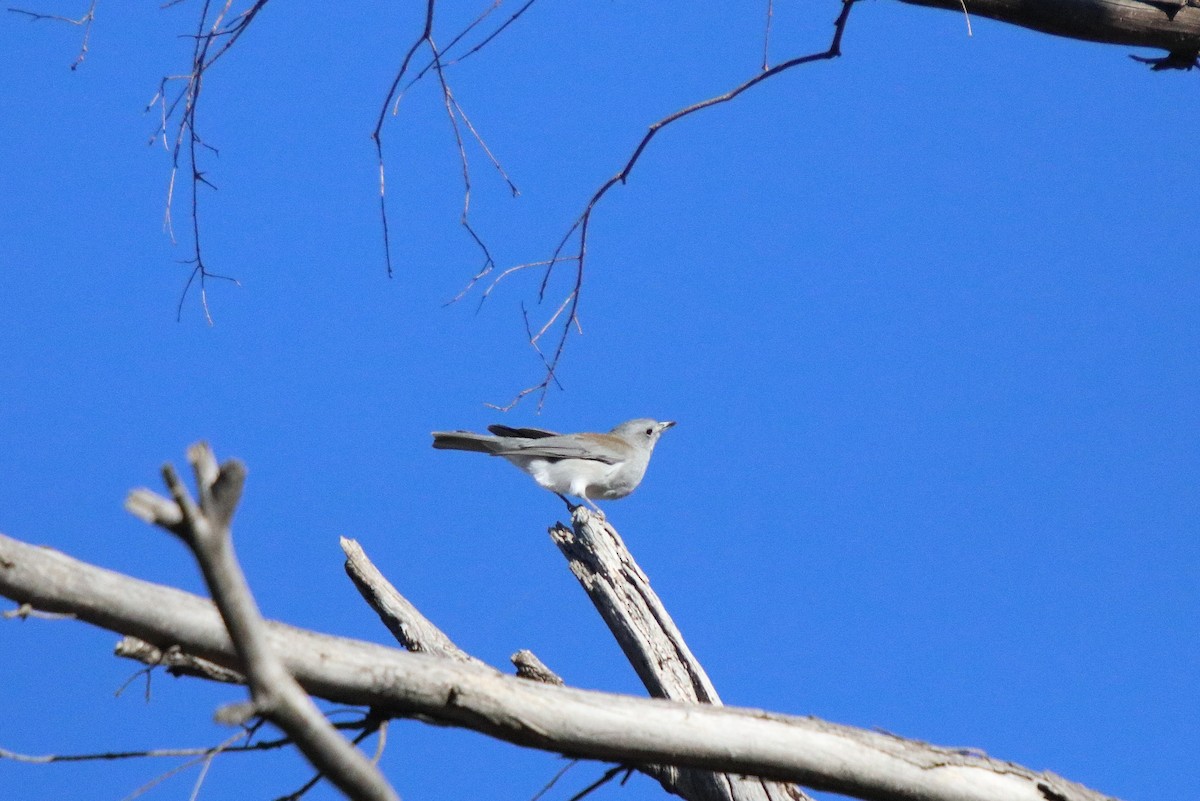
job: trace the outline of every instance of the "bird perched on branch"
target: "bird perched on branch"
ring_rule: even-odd
[[[594,501],[619,499],[629,495],[641,482],[654,448],[663,432],[676,424],[672,421],[662,422],[647,418],[639,418],[620,424],[607,433],[591,433],[561,434],[536,428],[514,428],[502,425],[489,426],[490,436],[466,431],[433,432],[433,448],[479,452],[502,457],[527,473],[542,487],[554,492],[570,505],[564,495],[576,496],[598,511]]]

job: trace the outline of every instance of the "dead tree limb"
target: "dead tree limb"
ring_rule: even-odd
[[[390,583],[370,560],[357,541],[342,536],[340,543],[347,558],[345,570],[364,599],[373,608],[396,639],[410,652],[431,654],[491,669],[486,663],[461,649],[439,628],[427,618]],[[511,659],[519,677],[563,686],[563,680],[541,662],[531,651],[522,649],[512,655]]]
[[[985,17],[1017,25],[1048,34],[1096,42],[1137,47],[1160,48],[1178,56],[1189,55],[1193,63],[1200,48],[1200,4],[1193,0],[967,0],[965,7],[969,15]],[[900,0],[906,3],[951,10],[961,14],[964,7],[960,0]]]
[[[219,465],[207,444],[198,443],[190,447],[187,454],[194,470],[198,500],[193,500],[170,464],[163,467],[163,477],[173,498],[169,500],[143,488],[132,491],[125,506],[133,514],[178,536],[193,552],[231,641],[238,669],[246,676],[254,702],[223,709],[219,716],[239,725],[256,716],[272,721],[292,739],[315,768],[350,798],[359,801],[400,801],[377,767],[338,733],[288,671],[269,639],[267,628],[232,548],[231,523],[243,489],[246,471],[242,463],[234,459]]]
[[[550,536],[568,560],[571,568],[651,695],[687,703],[721,706],[721,701],[710,679],[687,645],[668,612],[615,529],[609,522],[580,506],[572,511],[572,529],[560,524],[550,529]],[[731,801],[794,800],[808,797],[792,785],[743,776],[654,765],[648,772],[669,791],[693,801],[720,799]]]
[[[419,716],[442,724],[468,728],[520,745],[569,755],[627,764],[666,764],[763,777],[875,801],[1112,801],[1109,797],[1048,772],[1041,772],[958,748],[947,748],[807,717],[784,716],[758,710],[691,705],[562,687],[497,674],[489,669],[267,622],[266,635],[272,651],[308,693],[339,703],[364,706],[391,716]],[[85,622],[142,639],[163,650],[177,644],[183,651],[236,670],[241,665],[216,608],[204,598],[79,562],[61,553],[0,535],[0,595],[45,611],[73,614]]]
[[[374,609],[394,637],[409,651],[430,654],[487,667],[484,663],[459,648],[449,637],[430,621],[390,583],[369,559],[357,541],[342,536],[340,544],[346,556],[345,571],[368,604]]]

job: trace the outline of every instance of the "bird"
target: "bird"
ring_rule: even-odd
[[[542,487],[556,493],[571,509],[576,508],[565,496],[570,495],[580,498],[603,516],[595,501],[620,499],[629,495],[642,481],[655,446],[664,431],[677,424],[673,421],[659,421],[648,418],[638,418],[619,424],[607,433],[590,433],[563,434],[536,428],[516,428],[503,425],[488,426],[489,435],[465,431],[432,432],[434,448],[478,452],[502,457],[528,474]]]

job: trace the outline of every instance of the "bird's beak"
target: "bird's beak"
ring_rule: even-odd
[[[670,428],[676,425],[676,421],[665,421],[659,423],[659,428],[660,432]]]

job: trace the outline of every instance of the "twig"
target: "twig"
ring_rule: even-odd
[[[487,274],[493,267],[495,262],[489,249],[469,221],[471,190],[470,171],[466,152],[457,119],[460,115],[482,146],[482,140],[466,118],[446,81],[438,50],[431,36],[427,41],[433,56],[433,60],[446,111],[452,130],[460,161],[463,184],[463,201],[460,222],[484,255],[484,265],[479,274]],[[491,156],[490,151],[483,145],[485,151]],[[509,186],[515,191],[515,187],[509,181]],[[500,173],[508,179],[501,168]]]
[[[392,104],[392,115],[397,114],[401,102],[406,93],[438,64],[439,59],[436,55],[428,62],[405,84],[404,88],[398,91]],[[483,11],[477,18],[467,25],[450,41],[442,55],[450,52],[472,30],[480,24],[500,6],[503,0],[493,0],[493,4]]]
[[[253,730],[245,730],[232,736],[214,748],[207,749],[205,753],[198,756],[164,772],[150,781],[145,783],[121,800],[129,801],[142,795],[168,779],[197,764],[209,764],[215,754],[226,751],[239,739],[252,735]],[[207,772],[206,768],[201,770],[201,780]]]
[[[30,604],[21,604],[14,609],[4,611],[0,616],[6,619],[23,619],[33,618],[49,620],[55,620],[74,619],[74,614],[63,614],[47,612],[35,609]]]
[[[511,274],[535,267],[543,267],[553,263],[549,260],[543,260],[519,264],[508,268],[490,282],[488,286],[481,295],[477,310],[481,309],[484,303],[501,281]],[[442,305],[450,305],[456,302],[469,293],[476,283],[486,276],[490,271],[490,267],[487,271],[482,271],[471,278],[467,285],[453,298]]]
[[[448,63],[450,65],[460,63],[481,50],[511,25],[529,9],[537,0],[528,0],[521,7],[491,33],[461,56]]]
[[[144,677],[145,681],[144,699],[148,704],[151,699],[151,678],[153,667],[148,666],[135,672],[124,682],[120,685],[114,693],[114,697],[119,698],[124,692],[134,681],[140,677]]]
[[[542,357],[547,371],[542,381],[522,390],[505,406],[492,406],[501,409],[510,409],[530,394],[539,394],[539,411],[544,402],[572,327],[577,325],[577,313],[583,282],[590,225],[593,213],[601,199],[616,185],[625,183],[652,139],[664,128],[692,114],[733,100],[746,91],[764,81],[790,69],[809,63],[837,58],[841,55],[841,43],[851,9],[858,0],[842,0],[842,9],[834,24],[835,29],[830,45],[826,50],[790,59],[760,72],[727,92],[690,105],[659,120],[650,126],[620,171],[602,184],[594,193],[560,241],[549,260],[538,291],[539,302],[543,299],[555,266],[560,261],[570,261],[576,264],[574,279],[568,295],[569,312],[557,327],[558,335],[549,359]],[[561,306],[544,329],[529,342],[542,354],[536,341],[562,312]],[[579,243],[572,255],[559,259],[573,238]]]
[[[375,146],[378,164],[380,209],[385,260],[388,278],[393,276],[389,229],[386,205],[385,170],[382,136],[382,129],[389,108],[400,84],[408,70],[413,57],[422,44],[431,36],[436,0],[426,0],[425,18],[421,33],[408,49],[393,79],[379,113],[372,136]]]
[[[189,801],[196,801],[200,791],[207,776],[216,754],[207,756],[202,762],[200,771],[195,782],[191,793],[189,796]]]
[[[382,752],[386,737],[386,721],[381,722],[378,718],[371,716],[372,724],[353,738],[352,743],[357,746],[369,736],[377,731],[380,733],[379,742],[375,755],[371,760],[371,764],[377,764]],[[322,773],[318,772],[292,793],[279,797],[274,801],[297,801],[314,788],[324,777]]]
[[[191,68],[189,74],[162,77],[158,91],[146,108],[161,107],[160,124],[151,141],[160,137],[171,154],[171,165],[164,214],[164,227],[173,243],[175,239],[172,212],[177,178],[185,155],[190,177],[190,211],[193,256],[185,262],[193,267],[182,291],[177,308],[177,319],[181,319],[184,302],[193,284],[198,284],[203,312],[209,325],[213,324],[207,293],[209,279],[228,281],[239,286],[237,279],[211,271],[204,262],[202,247],[199,190],[201,185],[216,189],[201,168],[198,150],[217,154],[217,150],[202,140],[197,130],[197,114],[205,76],[210,68],[232,48],[269,1],[257,0],[226,24],[233,0],[226,0],[209,23],[209,16],[212,0],[204,0],[199,13],[193,45]],[[167,134],[168,123],[178,112],[180,116],[173,143],[168,145]],[[168,84],[183,82],[183,87],[172,100],[168,101]],[[212,53],[212,45],[224,39]]]
[[[84,30],[79,53],[69,68],[74,72],[84,60],[88,51],[90,35],[95,17],[95,10],[99,0],[92,0],[86,13],[78,19],[29,11],[24,9],[9,7],[9,12],[27,16],[32,21],[48,20],[68,23],[78,26],[83,26]]]
[[[572,759],[552,777],[546,785],[533,796],[528,801],[539,801],[569,770],[581,761],[577,759]]]
[[[625,784],[634,769],[623,765],[618,765],[606,771],[600,778],[571,797],[568,801],[579,801],[613,779],[622,772],[626,773],[625,777],[621,780],[621,784]]]
[[[765,72],[769,67],[769,48],[770,38],[773,20],[773,0],[767,0],[766,13],[766,19],[764,28],[762,61],[761,68]]]
[[[166,749],[154,749],[131,751],[101,752],[86,754],[64,754],[30,755],[0,748],[0,758],[24,763],[43,764],[66,762],[112,761],[140,758],[181,757],[208,756],[220,750],[232,753],[271,750],[292,745],[291,739],[283,739],[240,746],[226,746]],[[240,733],[232,741],[248,735]]]
[[[379,175],[380,216],[386,268],[389,279],[394,275],[390,228],[386,199],[386,176],[382,129],[388,113],[397,114],[400,102],[409,89],[431,71],[437,75],[461,162],[464,186],[464,199],[460,223],[483,253],[485,262],[472,284],[490,272],[495,263],[488,247],[468,220],[471,188],[466,154],[458,120],[462,121],[515,196],[520,193],[450,91],[444,72],[446,65],[459,62],[478,51],[519,18],[534,2],[529,0],[502,24],[464,54],[453,61],[445,62],[445,55],[462,42],[465,36],[484,21],[500,4],[502,0],[496,0],[452,39],[444,51],[440,51],[433,40],[433,28],[436,0],[426,0],[425,14],[421,33],[407,50],[385,96],[371,136],[375,146]],[[431,56],[429,62],[404,83],[416,54],[424,44],[429,49]]]

